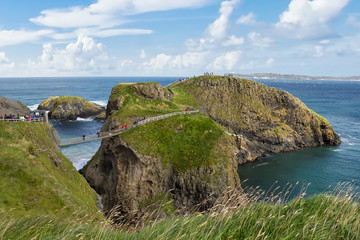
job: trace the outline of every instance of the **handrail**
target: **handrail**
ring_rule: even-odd
[[[43,122],[43,118],[42,117],[40,118],[31,118],[30,121],[28,120],[30,119],[0,119],[0,121],[9,122],[39,122]]]

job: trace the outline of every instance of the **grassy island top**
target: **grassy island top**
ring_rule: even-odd
[[[110,102],[119,105],[119,109],[116,109],[115,113],[110,116],[110,117],[115,119],[122,123],[126,123],[133,122],[135,117],[147,117],[160,115],[168,113],[181,111],[185,110],[184,108],[167,100],[157,99],[148,99],[139,96],[133,91],[133,87],[137,85],[146,85],[150,86],[159,83],[154,83],[150,82],[150,83],[121,84],[117,84],[112,90],[111,95],[109,99]]]
[[[223,128],[207,116],[202,114],[195,114],[193,115],[188,115],[174,116],[160,121],[152,122],[130,130],[122,134],[123,140],[139,151],[139,153],[157,158],[161,160],[164,166],[171,164],[176,171],[185,171],[191,169],[195,169],[198,167],[210,166],[216,164],[225,163],[231,156],[232,149],[230,137],[225,134]]]

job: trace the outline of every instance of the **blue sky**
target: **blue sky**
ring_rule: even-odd
[[[356,0],[230,0],[226,1],[206,0],[184,0],[180,1],[158,0],[56,0],[49,1],[41,0],[1,0],[0,7],[0,77],[53,76],[190,76],[210,72],[221,75],[231,72],[244,73],[261,73],[265,72],[336,76],[350,76],[359,75],[360,55],[360,1]]]

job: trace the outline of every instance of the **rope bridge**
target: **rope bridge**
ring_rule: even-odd
[[[190,111],[178,112],[170,113],[158,116],[146,118],[146,119],[139,121],[135,124],[131,126],[125,128],[121,128],[116,130],[112,130],[105,132],[100,132],[99,134],[95,134],[86,136],[85,140],[83,140],[83,137],[79,137],[66,139],[62,139],[60,144],[58,145],[61,147],[67,146],[84,143],[94,141],[119,135],[124,132],[129,130],[129,129],[143,125],[150,122],[157,121],[170,117],[177,115],[181,115],[198,113],[200,111],[198,110],[194,111]]]

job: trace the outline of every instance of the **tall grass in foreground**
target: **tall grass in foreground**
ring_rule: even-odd
[[[277,194],[263,192],[256,189],[250,190],[246,193],[230,191],[221,196],[211,209],[205,213],[194,212],[185,216],[176,216],[147,223],[146,227],[135,231],[118,230],[105,223],[93,224],[90,219],[86,221],[70,220],[62,221],[44,217],[17,219],[10,217],[10,213],[0,212],[0,239],[360,239],[360,210],[358,189],[351,183],[338,184],[335,190],[329,193],[313,196],[309,198],[304,198],[306,185],[302,190],[298,197],[290,201],[286,201],[294,187],[287,186]]]

